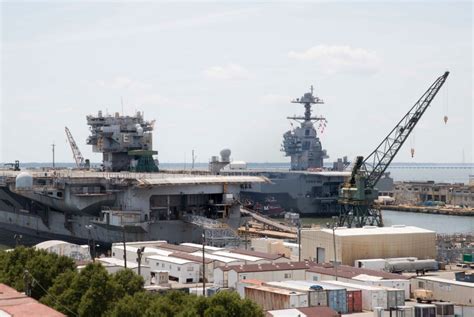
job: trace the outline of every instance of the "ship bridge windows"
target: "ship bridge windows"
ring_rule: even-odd
[[[310,134],[310,129],[306,129],[305,132],[305,136],[309,136]]]
[[[302,145],[302,150],[309,150],[310,146],[310,142],[308,141],[304,141]]]

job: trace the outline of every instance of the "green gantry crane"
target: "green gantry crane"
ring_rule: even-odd
[[[365,158],[361,156],[357,157],[353,166],[351,176],[340,189],[339,196],[340,212],[338,222],[338,226],[357,227],[362,227],[366,225],[372,225],[383,226],[382,216],[379,208],[375,207],[373,203],[378,197],[378,192],[375,186],[386,170],[436,95],[447,79],[449,72],[446,72],[436,80],[395,126],[392,130],[377,147],[376,149]]]

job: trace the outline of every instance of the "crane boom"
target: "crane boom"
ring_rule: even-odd
[[[379,209],[373,207],[373,202],[379,196],[375,186],[406,140],[447,79],[449,72],[446,72],[436,80],[395,126],[392,130],[373,151],[365,159],[361,156],[357,157],[349,179],[340,190],[339,202],[341,206],[338,225],[351,227],[354,223],[358,228],[368,224],[372,225],[376,224],[382,226],[383,224],[381,214]]]
[[[436,95],[445,82],[450,72],[446,72],[437,79],[405,115],[372,153],[367,156],[363,162],[362,167],[368,175],[367,176],[366,186],[373,188],[382,176],[387,168],[418,122],[421,117],[429,106]]]
[[[81,153],[70,131],[66,126],[65,129],[65,130],[67,138],[72,150],[74,159],[76,163],[77,168],[83,168],[85,165],[84,158]]]

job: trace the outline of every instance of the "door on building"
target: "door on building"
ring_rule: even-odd
[[[316,250],[316,262],[319,263],[324,263],[325,261],[325,248],[317,247]]]

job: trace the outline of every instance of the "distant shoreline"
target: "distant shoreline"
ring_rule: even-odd
[[[436,207],[419,206],[407,205],[381,205],[380,208],[387,210],[397,211],[404,212],[409,212],[429,214],[449,215],[456,216],[474,216],[474,208],[458,208]]]

